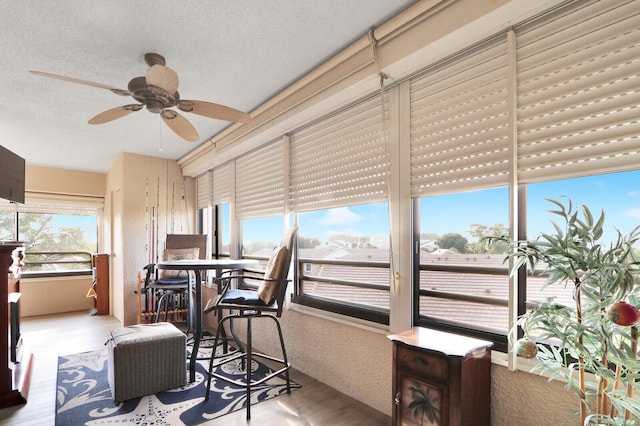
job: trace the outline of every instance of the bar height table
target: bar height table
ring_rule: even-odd
[[[189,361],[190,382],[195,381],[195,371],[199,347],[203,331],[202,318],[203,314],[202,307],[202,278],[201,271],[216,270],[216,277],[220,276],[224,270],[228,270],[241,269],[257,265],[256,261],[247,259],[226,259],[194,260],[181,260],[165,261],[157,263],[156,267],[161,270],[182,270],[194,273],[195,279],[195,289],[194,314],[195,318],[193,326],[193,347]]]

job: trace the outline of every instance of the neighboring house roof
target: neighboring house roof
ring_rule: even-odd
[[[421,289],[463,295],[493,298],[508,301],[510,289],[508,276],[432,271],[421,271]],[[508,325],[508,307],[431,297],[422,297],[420,301],[420,314],[437,317],[468,324],[480,325],[499,332],[506,332]],[[389,308],[389,291],[359,288],[348,286],[306,281],[304,285],[304,292],[320,297],[324,297],[340,301],[384,308]],[[350,267],[343,265],[322,265],[308,274],[328,279],[385,285],[389,285],[390,273],[387,268]],[[507,268],[504,254],[462,254],[450,251],[445,253],[421,253],[421,264],[431,265],[466,266],[476,266],[482,268]],[[529,278],[527,301],[540,301],[549,296],[556,296],[559,303],[572,304],[571,290],[556,286],[545,288],[544,294],[540,292],[545,283],[545,278]],[[388,262],[388,251],[376,249],[353,249],[339,259],[350,262]],[[411,286],[412,283],[401,278],[400,286]],[[324,253],[329,258],[336,258],[330,253]],[[307,257],[311,257],[311,253],[307,253]],[[313,251],[316,256],[320,253]]]

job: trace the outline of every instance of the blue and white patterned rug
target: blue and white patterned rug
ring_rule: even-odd
[[[58,357],[56,415],[56,426],[79,425],[130,424],[145,425],[196,425],[246,407],[245,389],[221,380],[212,379],[210,400],[204,401],[208,361],[198,361],[196,371],[195,381],[180,388],[125,401],[119,404],[114,403],[107,379],[107,349]],[[262,384],[251,389],[251,405],[272,398],[286,392],[286,381],[283,377],[277,376]],[[243,377],[239,360],[218,367],[218,372],[237,377]],[[254,360],[252,364],[255,377],[263,377],[271,371],[267,366]],[[301,387],[291,381],[291,389]]]

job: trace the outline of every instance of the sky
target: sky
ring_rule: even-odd
[[[58,215],[54,215],[53,227],[79,227],[83,229],[86,241],[91,244],[95,244],[97,249],[97,217],[95,216],[56,214]]]
[[[544,198],[551,198],[566,202],[567,198],[559,198],[565,196],[570,198],[575,208],[584,205],[588,206],[596,221],[603,210],[605,214],[605,239],[609,241],[616,238],[616,228],[626,235],[640,224],[640,171],[629,172],[580,178],[556,182],[543,183],[529,186],[528,197],[535,213],[528,216],[528,230],[536,229],[549,232],[553,229],[549,221],[559,216],[545,212],[546,210],[555,209],[554,205],[544,200]]]
[[[566,203],[569,196],[575,208],[581,205],[587,205],[596,219],[604,208],[605,214],[605,236],[603,240],[610,241],[616,238],[615,227],[625,234],[640,224],[640,171],[629,172],[555,181],[528,185],[528,229],[529,239],[533,239],[541,233],[554,231],[550,220],[558,221],[559,217],[546,212],[556,207],[544,198],[554,199]],[[467,232],[471,224],[480,224],[491,226],[499,223],[508,226],[508,191],[505,187],[488,190],[425,198],[421,199],[420,210],[421,232],[441,234],[448,232],[458,232],[471,241],[471,237]],[[389,235],[388,203],[377,203],[369,205],[344,207],[320,211],[300,213],[299,220],[302,235],[326,241],[330,235],[338,233],[359,236],[369,236],[379,234]],[[245,222],[244,235],[251,235],[254,241],[278,241],[284,230],[283,218],[277,217],[252,220]],[[316,230],[315,235],[310,235],[309,230]]]
[[[534,239],[543,232],[553,232],[552,220],[558,223],[561,218],[547,211],[558,208],[545,199],[551,199],[559,201],[567,205],[570,198],[575,210],[582,205],[588,206],[596,221],[603,209],[605,213],[605,235],[602,240],[610,241],[616,238],[616,227],[625,235],[640,224],[640,171],[628,172],[531,184],[527,188],[527,225],[528,239]],[[480,224],[492,226],[498,223],[508,226],[508,191],[505,187],[488,190],[455,194],[446,196],[422,199],[420,217],[422,231],[441,234],[445,232],[458,232],[469,239],[467,232],[471,224]]]

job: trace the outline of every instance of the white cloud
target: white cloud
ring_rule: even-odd
[[[326,230],[324,233],[325,239],[330,240],[333,236],[337,235],[341,235],[342,236],[347,235],[353,237],[361,237],[365,235],[360,231],[360,230],[348,228],[343,228],[345,229],[334,229]]]
[[[636,198],[640,197],[640,190],[636,190],[628,193],[627,195],[632,198]]]
[[[635,219],[640,219],[640,208],[633,208],[625,210],[624,214],[627,218],[628,217]]]
[[[347,207],[341,207],[328,210],[325,216],[321,220],[322,225],[345,225],[357,223],[363,220],[363,217],[358,215],[353,212]]]

